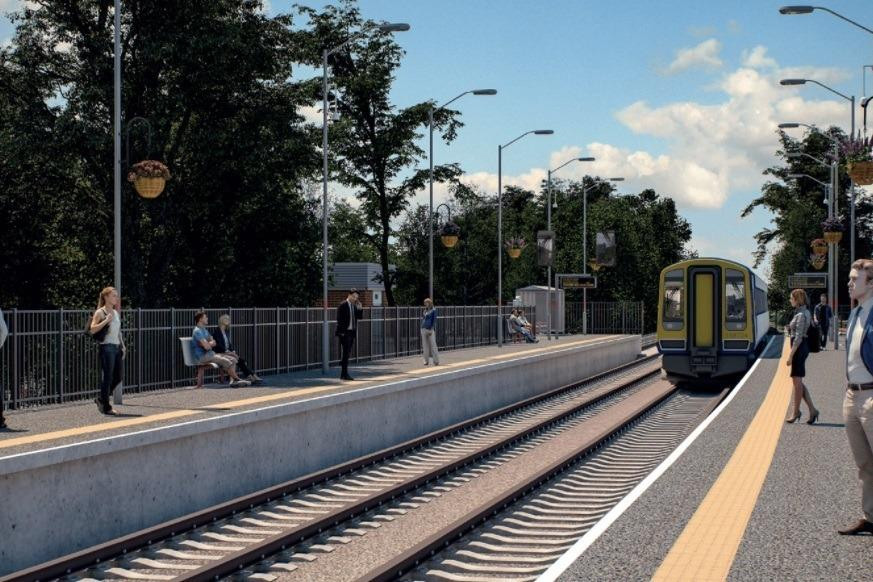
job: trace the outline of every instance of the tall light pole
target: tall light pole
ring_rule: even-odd
[[[122,131],[121,122],[121,0],[114,0],[114,285],[120,297],[121,293],[121,168],[121,135]]]
[[[834,151],[833,155],[834,159],[830,165],[831,173],[831,194],[829,197],[829,218],[836,216],[838,212],[839,172],[839,141],[810,124],[792,122],[779,124],[779,129],[788,129],[801,127],[805,127],[814,132],[818,133],[831,141]],[[838,349],[838,340],[839,334],[837,330],[839,321],[838,308],[839,301],[836,286],[831,288],[834,292],[830,300],[832,304],[832,309],[837,322],[834,333],[834,348]],[[832,279],[836,282],[838,275],[838,257],[839,253],[838,244],[829,245],[832,249],[832,253],[829,249],[829,261],[832,266],[829,270],[833,272]]]
[[[351,36],[343,43],[331,49],[323,50],[323,188],[323,290],[322,317],[323,321],[322,330],[322,373],[327,374],[329,367],[330,355],[329,351],[328,296],[328,94],[329,90],[328,79],[328,60],[329,56],[341,50],[352,41],[367,33],[367,30],[363,30]],[[393,23],[377,26],[378,30],[385,32],[409,31],[410,27],[407,23]]]
[[[440,106],[435,108],[431,107],[429,110],[428,127],[429,125],[429,225],[428,229],[429,235],[429,297],[434,301],[433,278],[434,255],[433,246],[433,213],[434,209],[433,204],[433,138],[434,112],[445,108],[450,104],[468,94],[479,95],[497,95],[496,89],[478,89],[464,92]]]
[[[851,125],[850,138],[854,139],[855,131],[855,97],[846,95],[820,82],[810,79],[793,78],[780,80],[780,84],[784,86],[792,86],[803,85],[807,83],[813,83],[837,95],[850,102],[851,112]],[[850,264],[854,262],[855,258],[855,186],[853,181],[850,176]]]
[[[792,15],[807,14],[811,13],[815,10],[819,10],[827,12],[868,32],[869,33],[873,34],[873,30],[870,29],[847,17],[828,8],[819,6],[799,5],[792,5],[788,6],[784,6],[779,9],[779,12],[784,15]]]
[[[798,173],[796,174],[790,174],[786,177],[793,179],[799,179],[806,178],[815,182],[822,186],[825,190],[826,200],[828,204],[828,218],[833,218],[833,192],[830,184],[821,181],[807,174]],[[834,245],[829,244],[828,285],[828,295],[833,298],[836,282],[836,276],[833,261],[833,249]],[[839,334],[835,332],[835,336]]]
[[[587,192],[596,185],[601,183],[597,181],[586,187],[583,188],[583,273],[587,275],[588,271],[587,246]],[[587,288],[583,288],[583,334],[587,334]],[[624,177],[613,177],[606,180],[608,182],[619,182],[624,181]]]
[[[550,135],[555,132],[550,129],[542,129],[540,130],[530,130],[520,135],[506,144],[498,146],[498,230],[497,234],[498,270],[497,319],[497,333],[498,347],[502,347],[503,341],[502,298],[502,258],[503,252],[502,229],[502,151],[509,146],[517,141],[530,134],[541,135]]]
[[[583,162],[591,162],[595,161],[595,157],[580,157],[570,159],[556,168],[548,170],[547,187],[547,230],[551,232],[552,188],[552,174],[569,164],[576,161]],[[552,329],[553,325],[552,310],[553,310],[552,275],[551,265],[547,267],[548,295],[548,339],[552,340]],[[557,340],[557,333],[555,337]]]

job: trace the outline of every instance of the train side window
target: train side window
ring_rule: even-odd
[[[755,293],[756,315],[760,315],[768,311],[767,302],[767,295],[765,291],[761,289],[755,289]]]
[[[746,328],[746,293],[744,276],[742,272],[732,269],[727,269],[725,283],[725,301],[727,329],[732,330],[741,330]]]
[[[684,317],[684,305],[683,301],[684,289],[684,272],[680,269],[668,271],[665,276],[665,281],[663,303],[663,314],[664,328],[670,330],[678,330],[682,328]]]

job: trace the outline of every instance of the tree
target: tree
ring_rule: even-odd
[[[395,305],[394,276],[389,270],[392,236],[392,221],[399,217],[408,206],[410,198],[427,185],[428,171],[417,167],[425,153],[415,142],[422,137],[420,130],[427,119],[431,101],[400,109],[391,104],[389,94],[394,74],[404,53],[388,33],[378,31],[373,22],[364,20],[352,2],[344,1],[338,6],[328,6],[321,12],[305,7],[298,7],[299,12],[308,18],[309,26],[296,32],[297,60],[308,65],[322,67],[322,53],[348,42],[344,48],[328,57],[334,90],[331,96],[342,119],[330,127],[330,145],[333,179],[354,190],[368,230],[367,240],[373,244],[382,267],[387,304]],[[441,109],[435,113],[434,124],[445,141],[452,141],[460,124],[457,111]],[[435,181],[451,181],[462,172],[456,163],[434,166]],[[313,99],[322,97],[320,84],[313,82]]]
[[[768,301],[771,311],[789,310],[788,276],[796,272],[807,272],[812,270],[809,259],[811,241],[822,236],[821,222],[827,217],[827,207],[822,203],[825,196],[821,186],[810,180],[787,178],[791,174],[806,174],[826,183],[830,182],[829,169],[805,156],[789,158],[788,153],[802,153],[830,163],[832,148],[831,141],[817,132],[809,132],[803,140],[795,140],[780,131],[781,149],[775,153],[784,163],[765,169],[764,174],[775,179],[765,184],[759,197],[752,201],[740,214],[747,218],[757,207],[767,208],[773,215],[773,226],[762,230],[755,235],[758,246],[755,256],[755,266],[759,266],[769,253],[772,257]],[[869,241],[873,232],[870,221],[873,211],[869,199],[859,197],[856,203],[857,231],[856,256],[861,257],[869,256],[871,249]],[[844,283],[849,267],[849,240],[845,235],[839,245],[839,275],[836,287],[841,305],[849,305],[849,298]],[[848,177],[841,170],[838,203],[842,218],[848,215]],[[825,133],[840,140],[844,136],[838,128],[831,128]],[[810,299],[817,302],[817,295]]]
[[[160,199],[141,201],[125,183],[123,194],[123,292],[129,303],[140,306],[227,304],[268,305],[309,302],[318,290],[320,234],[312,203],[303,196],[300,183],[320,167],[313,134],[297,111],[312,95],[308,85],[289,80],[295,53],[291,16],[267,18],[258,0],[137,0],[125,3],[122,18],[123,118],[146,117],[155,132],[149,149],[138,124],[131,133],[131,163],[148,154],[167,163],[173,175]],[[0,301],[32,306],[89,304],[112,278],[113,154],[113,38],[112,0],[36,0],[18,14],[12,46],[0,50],[0,106],[5,122],[0,137],[0,175],[5,193],[0,200],[0,276],[12,286],[4,285]]]

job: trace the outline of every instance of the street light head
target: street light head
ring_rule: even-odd
[[[544,129],[540,130],[535,130],[533,133],[537,135],[550,135],[554,133],[554,131],[550,129]]]
[[[386,32],[397,32],[406,31],[410,30],[410,25],[406,23],[391,23],[387,24],[381,25],[377,28],[381,31]]]
[[[803,174],[789,174],[787,177],[791,179],[801,179],[805,177],[805,175]]]
[[[593,162],[597,159],[594,157],[580,157],[576,159],[578,160],[576,161],[585,162]]]
[[[609,178],[608,181],[615,182],[621,182],[625,180],[624,177],[611,177],[613,178]]]
[[[815,7],[813,6],[799,6],[796,5],[792,6],[784,6],[779,9],[780,14],[787,15],[807,14],[813,12]]]
[[[807,80],[805,79],[799,79],[794,78],[790,79],[784,79],[780,80],[780,85],[787,86],[802,85],[806,84]]]
[[[481,89],[477,90],[473,90],[472,93],[474,95],[495,95],[497,94],[497,90],[493,89]]]
[[[795,152],[791,152],[786,154],[787,159],[795,159],[803,157],[802,153]]]
[[[778,125],[779,129],[791,129],[800,127],[800,125],[801,124],[792,122],[793,123],[781,123]]]

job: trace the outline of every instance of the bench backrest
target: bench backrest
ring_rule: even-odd
[[[177,339],[179,339],[181,346],[184,362],[186,366],[192,366],[196,365],[196,361],[194,356],[192,338],[190,337],[181,337]]]

